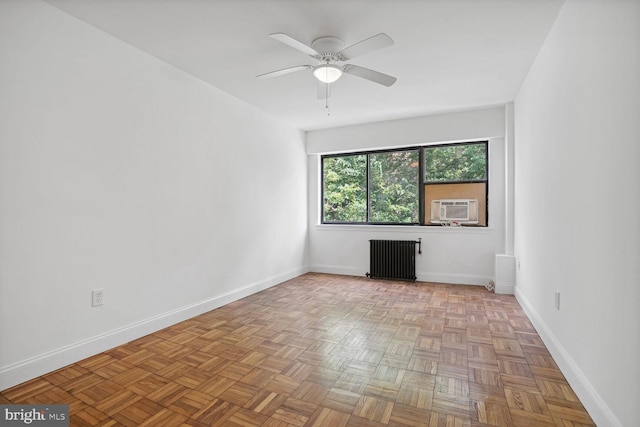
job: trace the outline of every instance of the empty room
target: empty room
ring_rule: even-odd
[[[635,0],[0,0],[0,425],[335,426],[569,426],[632,427],[640,425],[640,227],[640,2]]]

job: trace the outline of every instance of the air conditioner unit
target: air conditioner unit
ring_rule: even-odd
[[[462,224],[476,224],[479,222],[478,217],[478,201],[475,199],[443,199],[439,200],[433,200],[431,203],[431,218],[430,222],[435,223],[449,223],[454,222]]]

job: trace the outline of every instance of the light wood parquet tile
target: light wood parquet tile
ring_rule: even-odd
[[[441,426],[464,427],[508,426],[529,427],[562,426],[595,426],[514,297],[493,294],[480,287],[400,282],[310,273],[14,387],[0,392],[0,403],[69,403],[72,426],[247,426],[292,427],[323,426],[376,427]]]

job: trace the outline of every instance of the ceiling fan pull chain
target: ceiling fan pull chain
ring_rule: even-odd
[[[326,86],[325,107],[327,112],[327,116],[330,116],[329,103],[328,105],[329,93],[329,83],[327,83]]]

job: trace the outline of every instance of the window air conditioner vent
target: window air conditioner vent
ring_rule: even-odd
[[[471,224],[478,223],[478,201],[475,199],[443,199],[439,200],[433,200],[431,206],[431,223],[448,223],[453,222]]]

